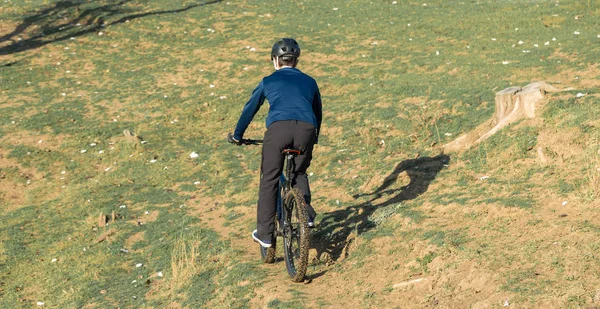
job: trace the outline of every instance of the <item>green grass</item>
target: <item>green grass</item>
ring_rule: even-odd
[[[33,0],[5,2],[0,10],[0,185],[0,308],[30,307],[42,300],[48,308],[141,308],[175,306],[192,309],[202,306],[244,308],[259,305],[277,308],[348,306],[354,302],[373,307],[414,303],[409,297],[364,276],[387,252],[398,261],[386,274],[398,280],[413,275],[412,265],[432,276],[439,275],[428,266],[435,258],[451,276],[472,260],[495,274],[488,285],[514,296],[515,305],[530,307],[561,294],[557,307],[588,307],[593,296],[580,293],[576,286],[591,292],[599,283],[591,274],[598,248],[597,203],[600,194],[598,108],[599,4],[593,1],[441,1],[423,2],[314,1],[275,3],[260,1],[75,1]],[[271,43],[280,36],[295,36],[304,48],[299,68],[315,77],[321,88],[325,112],[323,132],[310,169],[319,227],[313,236],[334,261],[312,263],[310,273],[321,273],[310,286],[298,286],[266,303],[253,287],[271,284],[270,277],[285,278],[282,262],[265,269],[234,242],[253,227],[255,206],[261,147],[236,147],[226,144],[225,134],[233,129],[243,105],[258,82],[273,70],[267,58]],[[538,79],[575,90],[547,95],[535,121],[523,120],[505,128],[484,142],[447,158],[440,157],[440,146],[479,126],[494,114],[494,92],[512,86],[523,86]],[[445,305],[467,296],[449,283],[432,292]],[[309,293],[342,277],[355,283],[330,295]],[[245,135],[250,138],[262,137],[267,109],[264,105]],[[99,228],[98,216],[115,211],[117,220]],[[123,130],[134,132],[143,142],[127,142]],[[218,224],[203,217],[212,209],[220,214]],[[382,253],[370,243],[389,239]],[[549,163],[539,164],[538,148],[543,149]],[[114,233],[98,244],[94,240],[110,229]],[[567,227],[579,230],[582,239],[561,229]],[[570,250],[552,243],[561,241],[571,244]]]

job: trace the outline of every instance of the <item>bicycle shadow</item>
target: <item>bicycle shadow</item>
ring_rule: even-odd
[[[376,225],[370,218],[376,210],[380,209],[406,201],[414,199],[428,190],[430,184],[442,169],[450,163],[450,156],[442,154],[435,157],[427,157],[405,160],[396,165],[393,171],[386,177],[381,185],[371,193],[355,195],[355,199],[367,196],[371,197],[367,201],[325,214],[323,219],[319,222],[318,229],[313,233],[312,243],[317,252],[316,258],[320,260],[326,254],[334,262],[347,257],[347,248],[352,242],[351,234],[359,235],[373,229]],[[390,188],[404,171],[411,180],[408,185],[395,189]],[[406,217],[422,216],[418,210],[403,207],[401,210],[395,210]],[[386,196],[390,197],[383,201],[375,202]]]
[[[86,7],[90,1],[74,0],[63,0],[57,2],[52,6],[26,16],[21,23],[11,32],[0,37],[0,43],[8,41],[13,42],[9,45],[0,47],[0,55],[5,55],[17,53],[41,47],[45,45],[85,35],[90,33],[97,32],[106,27],[127,22],[136,19],[153,15],[171,14],[183,12],[198,7],[221,2],[223,0],[215,0],[198,3],[190,4],[180,9],[137,13],[130,7],[124,7],[130,2],[136,2],[132,0],[110,1],[106,4],[95,7]],[[27,32],[36,32],[24,40],[18,37]]]

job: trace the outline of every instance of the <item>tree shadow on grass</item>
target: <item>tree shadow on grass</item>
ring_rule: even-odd
[[[401,202],[414,199],[428,190],[430,184],[441,170],[451,161],[449,156],[442,154],[435,157],[424,157],[402,161],[395,168],[384,180],[382,184],[373,192],[354,196],[355,199],[369,197],[367,201],[325,214],[323,219],[319,223],[317,230],[312,234],[312,242],[317,251],[317,259],[321,259],[324,254],[328,255],[333,262],[347,255],[347,248],[352,240],[351,234],[359,235],[376,227],[376,223],[372,218],[375,211],[385,212],[387,207],[390,212],[388,216],[394,213],[399,213],[406,217],[417,218],[424,217],[419,211],[405,207],[391,209],[390,206],[397,205]],[[402,172],[406,172],[410,179],[410,184],[396,189],[390,188],[398,179]],[[383,201],[377,201],[383,198]]]
[[[62,41],[100,31],[103,28],[148,16],[179,13],[198,7],[221,2],[223,0],[215,0],[189,4],[181,9],[143,12],[138,12],[132,7],[127,7],[127,4],[136,4],[136,1],[128,0],[114,1],[105,1],[102,5],[96,6],[88,1],[80,0],[63,0],[55,3],[55,5],[30,14],[11,32],[0,37],[0,44],[10,40],[11,44],[0,47],[0,55],[5,55],[17,53],[37,48],[56,42]],[[27,39],[20,39],[20,35],[28,35]]]

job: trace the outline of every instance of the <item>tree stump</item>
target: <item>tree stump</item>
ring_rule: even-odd
[[[98,222],[97,223],[99,228],[105,227],[107,223],[107,218],[105,214],[103,213],[101,213],[98,218]]]
[[[455,152],[467,149],[485,140],[497,132],[504,127],[518,120],[525,118],[535,118],[536,107],[544,97],[547,92],[555,92],[573,90],[573,88],[569,88],[561,90],[554,87],[544,82],[535,82],[523,87],[510,87],[497,92],[495,98],[495,104],[496,108],[494,117],[479,126],[472,131],[443,146],[444,153]]]
[[[498,123],[509,114],[514,109],[515,101],[515,97],[516,93],[523,89],[519,87],[510,87],[496,93],[495,102],[496,110],[495,114]]]
[[[135,146],[140,142],[141,138],[130,131],[126,129],[123,131],[124,137],[125,135],[125,140]]]

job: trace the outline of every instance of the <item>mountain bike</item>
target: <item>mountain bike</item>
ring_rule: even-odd
[[[310,229],[308,225],[308,215],[307,208],[303,193],[298,188],[292,188],[291,179],[292,173],[295,167],[294,160],[296,156],[301,154],[301,150],[290,148],[282,150],[282,155],[285,156],[284,164],[284,168],[279,180],[278,197],[275,220],[275,232],[276,236],[272,242],[272,246],[268,248],[260,247],[261,258],[264,263],[274,263],[276,260],[276,251],[277,237],[283,237],[283,249],[286,266],[289,275],[294,282],[301,282],[304,280],[308,264],[308,253],[310,246]],[[239,143],[246,145],[253,145],[262,144],[262,140],[243,139]]]

